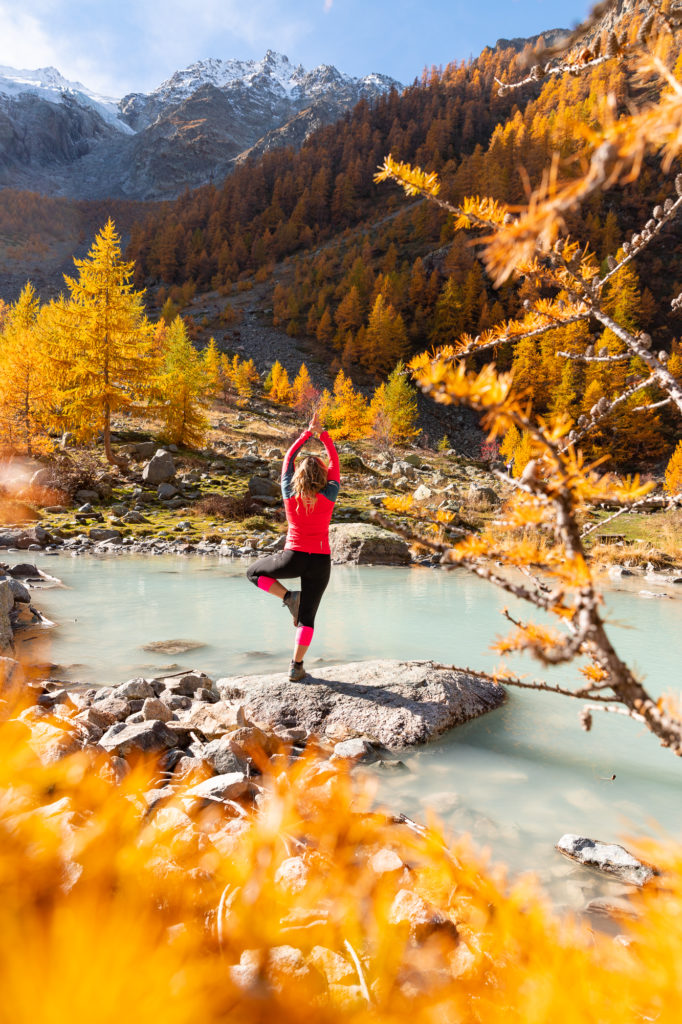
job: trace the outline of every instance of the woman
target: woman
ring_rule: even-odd
[[[287,451],[282,468],[281,483],[285,509],[289,526],[284,551],[256,560],[247,572],[247,577],[261,589],[281,599],[292,615],[297,629],[289,677],[292,682],[305,678],[303,659],[312,640],[316,613],[329,580],[331,564],[328,530],[340,484],[339,461],[335,446],[325,430],[318,435],[327,452],[329,465],[316,456],[307,456],[296,466],[296,455],[309,438],[317,433],[319,424],[316,412],[308,427]],[[288,591],[278,580],[301,577],[301,591]]]

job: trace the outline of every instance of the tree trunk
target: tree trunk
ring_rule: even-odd
[[[103,437],[105,453],[107,461],[111,464],[120,467],[124,466],[125,462],[114,454],[111,447],[111,424],[110,426],[111,414],[110,408],[107,402],[105,406],[104,416]]]

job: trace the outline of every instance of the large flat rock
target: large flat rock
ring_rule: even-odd
[[[505,698],[505,690],[486,679],[458,669],[440,667],[432,662],[378,660],[345,664],[317,669],[302,682],[292,684],[284,673],[233,677],[218,680],[217,687],[224,702],[242,706],[248,719],[270,728],[304,728],[312,733],[336,740],[354,737],[366,737],[393,750],[424,743],[456,725],[461,724],[501,705]]]
[[[401,537],[389,531],[367,523],[332,524],[329,531],[330,550],[333,563],[400,565],[408,565],[412,562],[409,547]]]

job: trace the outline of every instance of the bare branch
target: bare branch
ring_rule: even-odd
[[[651,501],[651,493],[633,504],[623,506],[605,519],[593,524],[581,533],[581,537],[585,538],[597,530],[602,529],[608,524],[625,514],[630,514],[635,512],[640,508]],[[682,492],[671,497],[666,507],[666,510],[673,508],[678,501],[682,501]]]
[[[682,386],[655,355],[636,337],[598,308],[594,306],[593,313],[594,317],[625,343],[633,354],[639,357],[649,368],[652,372],[656,382],[662,390],[668,393],[671,399],[682,414]]]
[[[567,444],[562,447],[562,452],[567,450],[570,446],[578,443],[596,426],[605,419],[620,405],[628,401],[635,393],[656,382],[654,375],[633,385],[616,398],[606,404],[601,408],[597,404],[597,413],[591,415],[590,422],[583,427],[578,432],[572,431]]]
[[[617,355],[601,356],[594,356],[578,353],[571,353],[560,351],[556,356],[569,360],[585,363],[616,363],[629,361],[633,356],[629,353]]]
[[[663,407],[667,405],[672,404],[673,400],[671,397],[669,397],[661,401],[647,405],[643,405],[634,407],[632,411],[634,412],[641,411],[649,411]]]
[[[622,705],[600,704],[593,705],[585,705],[584,712],[599,711],[623,715],[641,723],[645,721],[645,717]]]
[[[678,196],[674,201],[668,199],[664,206],[657,205],[654,209],[653,216],[647,223],[642,231],[633,235],[630,243],[624,243],[623,248],[626,253],[625,257],[619,262],[602,278],[597,282],[600,289],[625,266],[643,251],[658,235],[669,222],[676,217],[682,203],[682,196]]]

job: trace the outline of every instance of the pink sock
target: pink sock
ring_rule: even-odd
[[[259,576],[257,584],[259,589],[269,592],[275,582],[276,579],[265,576]]]
[[[305,626],[299,626],[296,633],[296,645],[308,647],[311,643],[314,631],[313,627]]]

